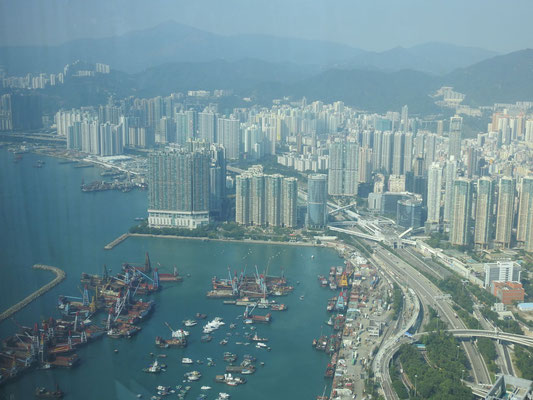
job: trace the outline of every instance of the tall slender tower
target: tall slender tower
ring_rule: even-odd
[[[531,225],[533,221],[533,177],[523,177],[520,187],[520,198],[517,227],[517,242],[527,248],[527,243],[531,242],[530,246],[532,246],[529,251],[533,251],[533,226]]]
[[[477,189],[476,212],[475,224],[474,243],[478,248],[486,248],[488,247],[493,236],[493,209],[494,187],[493,179],[486,177],[482,177],[477,182]]]
[[[448,157],[454,156],[457,161],[461,161],[461,152],[462,130],[462,125],[463,121],[462,117],[456,116],[450,118],[449,140],[449,144]]]
[[[282,187],[282,224],[283,226],[292,228],[297,226],[297,206],[298,186],[298,182],[296,178],[291,177],[283,178]]]
[[[327,175],[320,174],[309,175],[308,182],[307,216],[306,226],[313,228],[325,228],[327,221]]]
[[[428,181],[427,204],[427,223],[433,225],[438,225],[440,221],[441,196],[442,176],[442,167],[437,163],[433,163],[430,167],[428,173]]]
[[[453,202],[454,182],[456,178],[457,164],[456,159],[452,158],[446,161],[445,170],[445,190],[444,209],[443,220],[445,224],[451,223]]]
[[[515,180],[509,177],[501,177],[499,183],[498,204],[496,224],[495,245],[502,248],[509,248],[511,243],[511,233],[513,220],[514,210],[515,186]]]
[[[457,178],[453,185],[453,205],[450,235],[450,244],[460,246],[468,245],[469,241],[471,222],[472,189],[471,181],[464,178]]]
[[[236,215],[235,219],[236,223],[245,225],[249,225],[251,222],[250,202],[251,178],[250,174],[241,174],[236,177],[236,181],[235,185],[236,189]]]

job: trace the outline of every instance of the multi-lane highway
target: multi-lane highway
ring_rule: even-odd
[[[442,296],[442,292],[436,286],[410,265],[402,260],[394,254],[378,247],[376,250],[374,257],[382,266],[392,271],[396,278],[402,281],[416,292],[423,304],[430,305],[438,311],[441,317],[449,324],[452,329],[465,329],[466,327],[462,321],[456,315],[450,304],[446,301],[436,301],[435,299]],[[490,377],[488,371],[484,362],[476,347],[470,343],[462,342],[468,358],[471,364],[473,376],[476,383],[490,383]]]

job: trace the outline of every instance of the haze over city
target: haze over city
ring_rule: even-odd
[[[0,1],[0,400],[39,398],[120,399],[270,400],[531,399],[533,395],[533,47],[533,2],[384,0],[295,1],[46,0]]]

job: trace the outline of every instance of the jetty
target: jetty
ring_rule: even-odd
[[[46,265],[37,264],[33,265],[34,270],[35,269],[45,270],[53,272],[56,276],[52,281],[46,284],[19,302],[0,314],[0,322],[7,318],[19,311],[30,303],[34,300],[48,291],[54,287],[66,278],[66,273],[62,270],[56,267]]]
[[[129,233],[125,233],[123,234],[112,241],[105,246],[104,247],[105,250],[110,250],[112,249],[119,244],[129,237],[130,235]]]

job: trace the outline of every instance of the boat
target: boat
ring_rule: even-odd
[[[304,295],[302,295],[298,298],[301,300],[304,300]]]
[[[252,341],[257,342],[267,342],[268,340],[268,338],[262,338],[257,335],[257,331],[254,336],[251,339]]]
[[[195,320],[190,319],[185,321],[184,320],[184,325],[187,327],[191,327],[197,325],[197,321]]]
[[[261,349],[265,349],[270,350],[270,347],[269,347],[265,344],[261,342],[259,342],[256,344],[256,348]]]
[[[56,390],[52,391],[45,389],[47,388],[41,387],[37,387],[35,391],[35,397],[40,398],[61,398],[64,396],[64,392],[60,390],[58,386],[56,384]]]
[[[143,221],[147,218],[141,217],[135,217],[134,220],[137,221]]]
[[[196,318],[203,319],[207,318],[207,315],[202,313],[196,313]]]
[[[220,392],[216,400],[228,400],[230,397],[230,395],[226,393]]]
[[[152,364],[148,367],[143,369],[143,372],[152,373],[158,373],[162,370],[161,369],[157,360],[155,360],[153,364]]]
[[[228,341],[227,339],[223,339],[218,343],[221,345],[225,345],[229,342]]]
[[[208,390],[213,389],[209,386],[201,386],[201,390]]]
[[[225,352],[223,356],[224,361],[229,362],[231,363],[236,361],[237,359],[237,355],[230,352]]]
[[[188,358],[182,358],[182,364],[192,364],[195,362],[192,359]]]
[[[189,381],[196,381],[200,379],[202,375],[201,374],[199,371],[192,371],[184,374],[184,377]]]

